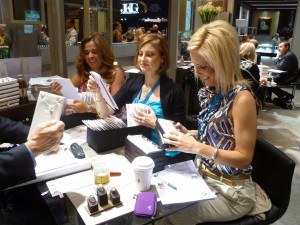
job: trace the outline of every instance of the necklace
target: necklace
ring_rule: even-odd
[[[63,100],[63,98],[59,98],[61,97],[56,98],[56,100],[55,104],[52,105],[47,102],[45,97],[44,94],[41,94],[42,101],[47,104],[50,113],[52,114],[54,111],[54,109],[56,105],[61,103]]]

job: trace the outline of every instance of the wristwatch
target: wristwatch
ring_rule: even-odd
[[[92,112],[92,105],[89,104],[87,108],[87,112],[90,113]]]

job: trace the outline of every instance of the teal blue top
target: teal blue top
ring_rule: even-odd
[[[149,101],[150,96],[152,95],[154,91],[160,83],[160,80],[158,80],[151,89],[145,98],[146,99],[141,100],[140,98],[142,90],[142,88],[136,97],[133,101],[133,103],[141,103],[150,106],[153,110],[157,118],[165,118],[164,115],[161,103],[159,102]],[[150,139],[155,143],[158,144],[158,138],[156,133],[154,129],[151,129]],[[165,155],[170,157],[174,157],[179,154],[180,154],[180,151],[167,151],[166,150]]]

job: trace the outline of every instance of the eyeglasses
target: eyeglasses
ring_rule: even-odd
[[[94,55],[98,54],[98,50],[97,49],[94,49],[90,50],[84,50],[83,53],[85,55],[89,55],[91,53]]]

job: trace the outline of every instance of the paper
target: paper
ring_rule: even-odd
[[[59,83],[62,87],[61,91],[64,97],[68,98],[66,99],[81,100],[81,98],[77,90],[72,83],[70,79],[59,77],[53,77],[55,78],[51,78],[53,82],[55,82]]]
[[[92,71],[89,73],[93,76],[97,83],[100,88],[101,93],[109,106],[114,110],[118,109],[118,107],[115,102],[109,91],[103,81],[101,77],[98,73]]]
[[[146,113],[150,113],[150,106],[140,103],[136,103],[132,104],[126,104],[127,120],[127,125],[128,127],[139,126],[139,125],[134,119],[133,114],[136,109]]]
[[[212,199],[216,197],[214,193],[211,191],[206,183],[198,172],[192,160],[182,162],[166,166],[165,170],[158,172],[153,175],[153,179],[158,193],[161,201],[163,205],[168,204],[182,203],[196,201]],[[156,174],[160,177],[154,177]],[[165,181],[165,183],[161,181]]]
[[[287,71],[285,71],[274,69],[269,69],[268,72],[275,73],[287,73]]]
[[[40,91],[32,121],[29,132],[28,137],[29,138],[32,134],[37,125],[41,123],[53,120],[60,120],[64,107],[65,97],[60,96],[53,94],[41,91]]]
[[[60,76],[59,76],[55,75],[57,76],[43,77],[30,78],[28,84],[34,86],[32,85],[36,85],[49,86],[52,81],[52,79],[58,77],[56,78],[60,78]]]

